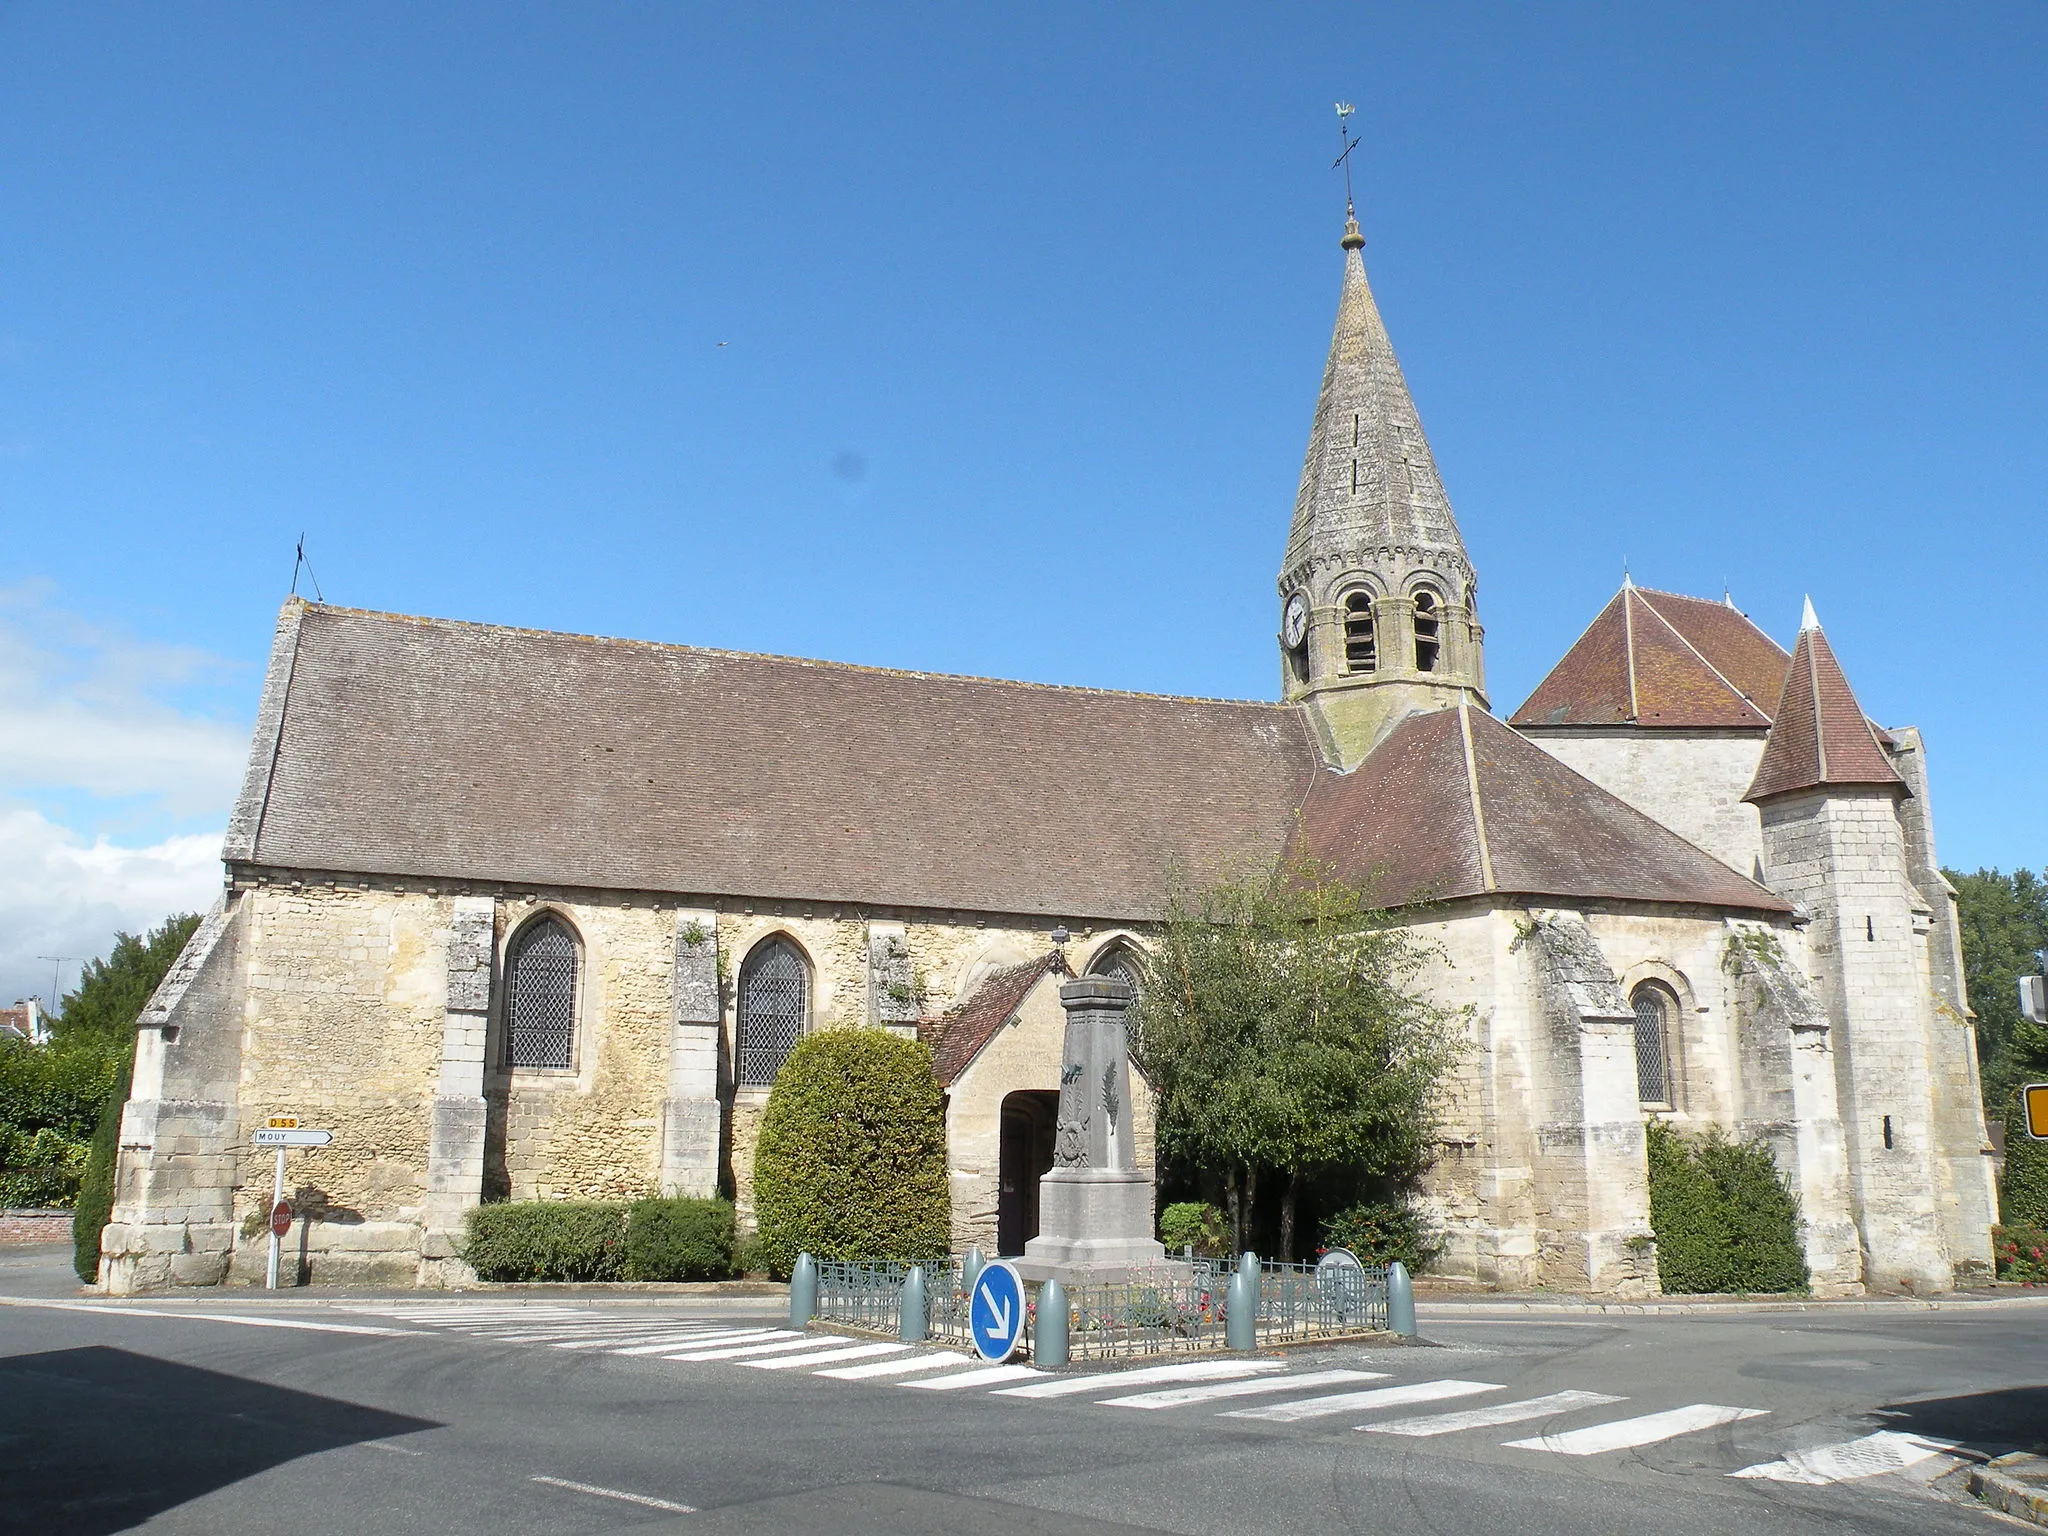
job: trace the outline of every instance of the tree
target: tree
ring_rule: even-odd
[[[1280,1251],[1293,1255],[1300,1195],[1312,1179],[1337,1177],[1358,1193],[1395,1197],[1410,1192],[1432,1159],[1438,1089],[1462,1048],[1461,1016],[1427,1000],[1415,984],[1434,951],[1372,906],[1366,892],[1309,863],[1290,863],[1195,890],[1173,889],[1155,952],[1138,957],[1141,996],[1132,1016],[1133,1053],[1158,1096],[1158,1146],[1165,1159],[1221,1177],[1234,1242],[1242,1247],[1266,1175],[1278,1181]]]
[[[52,1022],[53,1038],[88,1036],[129,1044],[137,1017],[200,922],[199,914],[173,915],[141,938],[119,931],[108,956],[85,963],[79,987],[64,997],[60,1014]]]
[[[1986,1117],[2006,1123],[2006,1160],[2000,1203],[2005,1222],[2048,1223],[2048,1145],[2028,1139],[2018,1105],[2017,1089],[2026,1082],[2048,1079],[2048,1029],[2025,1020],[2018,1010],[2017,977],[2039,972],[2038,951],[2048,944],[2048,882],[2028,870],[1981,869],[1973,874],[1944,871],[1957,892],[1966,984],[1977,1025]]]

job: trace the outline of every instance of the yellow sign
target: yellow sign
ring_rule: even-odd
[[[295,1116],[270,1116],[266,1122],[266,1128],[271,1129],[297,1129],[300,1124],[299,1118]]]
[[[2032,1138],[2048,1140],[2048,1084],[2030,1084],[2022,1089],[2028,1133]]]

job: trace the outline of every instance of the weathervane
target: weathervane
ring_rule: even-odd
[[[1355,217],[1351,178],[1350,156],[1360,141],[1351,138],[1348,129],[1348,119],[1355,111],[1353,104],[1346,102],[1337,102],[1334,107],[1339,120],[1342,151],[1332,165],[1333,169],[1342,167],[1345,177],[1347,208],[1347,217]]]

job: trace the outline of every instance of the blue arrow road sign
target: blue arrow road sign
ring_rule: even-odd
[[[969,1323],[975,1348],[982,1358],[996,1364],[1008,1359],[1021,1342],[1025,1327],[1025,1296],[1022,1282],[1015,1268],[1005,1260],[986,1262],[975,1282],[970,1300]]]

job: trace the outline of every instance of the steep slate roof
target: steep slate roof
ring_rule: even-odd
[[[1783,687],[1789,657],[1769,636],[1731,606],[1676,594],[1648,591],[1627,582],[1510,719],[1515,726],[1635,724],[1642,727],[1767,729],[1772,721],[1767,712]]]
[[[269,866],[467,880],[1125,919],[1153,916],[1174,859],[1193,870],[1266,859],[1280,846],[1318,762],[1299,713],[1283,706],[1130,694],[923,674],[363,612],[291,602],[282,615],[246,787],[230,826],[228,860]]]
[[[1363,877],[1386,865],[1380,896],[1388,902],[1486,892],[1697,903],[1780,911],[1785,904],[1594,786],[1476,708],[1411,718],[1350,776],[1325,769],[1297,707],[1049,687],[411,618],[293,602],[282,611],[243,794],[231,819],[223,856],[234,864],[384,876],[1141,921],[1157,917],[1173,864],[1193,874],[1265,863],[1290,845]]]
[[[1484,711],[1464,707],[1408,717],[1351,775],[1320,777],[1304,806],[1296,846],[1325,860],[1351,881],[1369,882],[1377,899],[1390,905],[1495,892],[1540,896],[1691,903],[1765,911],[1789,911],[1788,904],[1584,778]]]
[[[1067,974],[1063,957],[1057,949],[1039,958],[995,972],[984,979],[970,997],[938,1019],[919,1023],[919,1035],[932,1046],[935,1076],[942,1086],[949,1086],[1015,1014],[1037,983],[1052,970]]]
[[[1893,786],[1910,794],[1853,693],[1809,605],[1762,759],[1745,800],[1760,801],[1770,796],[1829,785]]]

